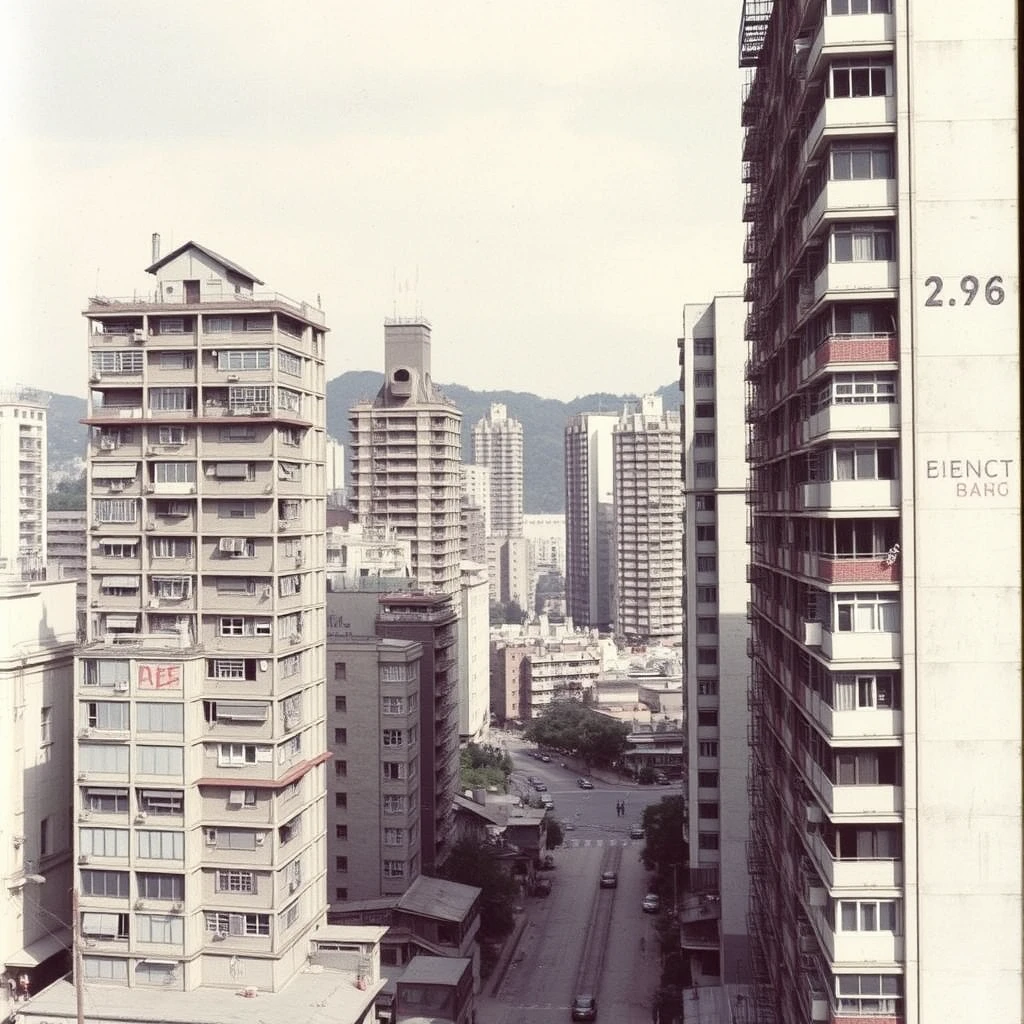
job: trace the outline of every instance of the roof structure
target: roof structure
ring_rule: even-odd
[[[146,272],[152,274],[190,248],[195,249],[227,268],[256,284],[262,285],[266,283],[239,265],[208,248],[194,241],[190,240],[158,260],[146,268]]]
[[[418,984],[438,984],[457,985],[471,964],[470,959],[447,957],[418,955],[411,960],[404,973],[398,980],[399,986],[407,983]]]
[[[483,890],[476,887],[420,875],[400,897],[396,905],[396,909],[440,920],[456,922],[464,920]]]

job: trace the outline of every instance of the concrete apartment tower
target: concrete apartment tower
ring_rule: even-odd
[[[50,396],[33,388],[23,387],[0,391],[0,571],[27,580],[45,580],[47,551],[46,544],[47,478],[47,436],[46,417]]]
[[[461,413],[440,391],[431,378],[431,327],[423,318],[385,321],[385,382],[373,402],[358,403],[349,413],[351,440],[351,506],[363,524],[393,528],[398,538],[410,540],[413,571],[423,589],[455,595],[460,587],[460,509]]]
[[[583,627],[609,629],[615,614],[612,602],[614,553],[613,476],[612,433],[620,417],[612,413],[580,413],[570,418],[564,433],[566,504],[566,590],[567,612],[575,624]]]
[[[679,411],[663,411],[661,397],[650,395],[626,406],[613,431],[613,495],[615,539],[614,584],[614,633],[632,642],[677,645],[682,642],[683,622],[682,602],[683,578],[683,492]]]
[[[747,683],[750,669],[746,646],[749,585],[747,581],[745,425],[743,415],[744,320],[746,309],[738,294],[684,307],[684,335],[679,341],[685,481],[685,681],[689,881],[680,912],[680,941],[695,983],[745,984],[750,980],[750,958],[747,936],[748,889],[746,870],[746,845],[749,829],[747,778],[749,762]]]
[[[758,1022],[1007,1021],[1020,1018],[1022,977],[1021,608],[1018,188],[1016,5],[1009,0],[984,0],[970,5],[746,0],[738,60],[750,73],[743,105],[749,362],[746,373],[752,524],[751,925]]]
[[[523,533],[523,428],[521,423],[509,415],[503,403],[492,403],[487,417],[480,419],[474,426],[472,431],[474,464],[490,469],[490,528],[492,535],[507,537],[521,537]]]
[[[84,981],[168,990],[248,986],[276,992],[306,964],[309,935],[325,921],[325,888],[324,469],[324,315],[318,308],[255,288],[263,283],[243,267],[191,241],[148,266],[156,288],[149,297],[91,299],[85,312],[90,372],[88,478],[88,635],[76,664],[74,816],[79,929]]]

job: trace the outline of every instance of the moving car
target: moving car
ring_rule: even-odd
[[[617,873],[613,871],[603,871],[600,877],[600,888],[617,888]]]
[[[643,897],[642,904],[642,910],[646,913],[657,913],[660,909],[660,897],[654,893],[648,893]]]
[[[629,830],[629,839],[643,839],[645,835],[643,826],[637,823],[632,825]]]
[[[547,787],[545,783],[539,779],[532,782],[532,785],[535,791],[539,793],[547,791]]]
[[[597,1005],[595,996],[587,994],[580,994],[575,997],[571,1006],[571,1019],[574,1021],[596,1021],[597,1015]]]
[[[577,778],[577,784],[580,789],[590,790],[594,788],[593,782],[589,779],[583,777]]]
[[[539,759],[544,763],[551,763],[551,757],[546,754],[541,754]]]
[[[549,793],[545,792],[540,795],[540,799],[541,805],[545,808],[550,809],[554,807],[554,800]]]

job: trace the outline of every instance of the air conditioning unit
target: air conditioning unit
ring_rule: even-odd
[[[79,812],[79,820],[89,820],[91,816],[91,811],[84,809]]]
[[[227,933],[221,932],[214,932],[211,937],[213,941],[222,941],[227,938]]]
[[[139,910],[145,909],[146,905],[142,899],[137,899],[134,904],[134,909]]]
[[[86,854],[83,854],[78,857],[78,864],[88,864],[90,861],[90,856]]]
[[[113,438],[101,438],[99,445],[100,449],[106,451],[114,451],[116,446]]]
[[[289,640],[292,645],[300,643],[302,639],[301,634],[295,633],[290,636]]]
[[[210,834],[205,837],[205,844],[208,846],[213,847],[217,846],[217,838],[215,834]]]
[[[151,445],[146,447],[146,455],[151,456],[156,455],[158,450],[153,446]]]
[[[140,328],[141,329],[134,329],[132,333],[132,340],[137,343],[143,343],[145,336],[144,330]]]
[[[160,600],[157,598],[151,598],[148,603],[148,607],[153,608],[160,608]]]
[[[155,530],[156,526],[155,520],[151,519],[146,521],[145,530],[150,531]]]
[[[266,833],[260,832],[261,833],[256,833],[255,838],[256,845],[264,845],[266,838]]]
[[[147,812],[141,811],[135,816],[135,822],[138,824],[144,823],[147,820],[148,816]]]
[[[129,684],[127,680],[116,680],[114,686],[115,692],[123,693],[128,692]]]
[[[112,493],[120,493],[124,491],[126,485],[124,481],[113,481],[109,486],[109,491]]]
[[[80,729],[78,734],[80,738],[86,738],[92,735],[92,729],[89,727],[84,727]]]
[[[241,379],[238,374],[228,374],[226,378],[227,381],[232,383],[237,382]]]
[[[171,911],[175,913],[180,913],[183,909],[183,905],[181,902],[177,902],[171,905]]]
[[[150,494],[154,493],[155,487],[151,484],[146,484],[144,490],[146,494]]]
[[[99,602],[100,603],[97,599],[94,599],[90,601],[90,606],[94,608],[99,606]]]
[[[210,350],[210,355],[215,359],[219,358],[218,357],[218,351],[216,350]]]
[[[98,372],[94,372],[90,374],[89,379],[90,383],[98,383],[101,379],[101,374]]]

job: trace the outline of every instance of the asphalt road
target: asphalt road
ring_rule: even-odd
[[[643,807],[677,791],[679,787],[640,787],[630,783],[596,783],[592,791],[576,787],[577,771],[562,769],[556,759],[547,765],[524,755],[522,745],[506,739],[516,768],[512,783],[528,792],[527,774],[543,779],[555,801],[555,815],[573,827],[566,834],[566,846],[554,852],[555,870],[547,873],[553,882],[549,898],[528,897],[525,906],[528,922],[505,978],[494,998],[482,1000],[478,1006],[478,1024],[552,1024],[570,1021],[570,1005],[579,984],[596,985],[600,1020],[641,1024],[651,1020],[651,1001],[660,976],[652,918],[640,909],[649,878],[639,858],[643,842],[628,839],[629,826],[640,821]],[[614,865],[618,871],[618,888],[602,891],[599,887],[600,872]],[[615,803],[625,800],[627,811],[623,817],[616,813]]]

